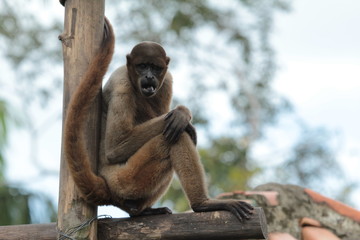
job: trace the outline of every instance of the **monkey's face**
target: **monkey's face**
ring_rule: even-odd
[[[144,42],[135,46],[130,54],[127,55],[127,66],[130,80],[135,88],[145,97],[150,97],[154,96],[161,87],[167,70],[167,66],[170,59],[166,55],[164,50],[159,44],[151,42]]]
[[[164,72],[164,68],[151,63],[142,63],[135,65],[135,71],[138,77],[138,88],[143,96],[148,97],[154,96],[162,84],[164,75],[163,72]]]

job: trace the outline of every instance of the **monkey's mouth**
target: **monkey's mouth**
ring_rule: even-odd
[[[148,97],[153,96],[156,92],[156,90],[157,86],[155,84],[145,83],[141,85],[141,92],[144,96]]]

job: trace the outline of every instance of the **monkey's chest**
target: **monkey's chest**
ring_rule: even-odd
[[[145,105],[138,105],[136,109],[135,119],[135,123],[140,124],[154,118],[159,116],[165,113],[163,109],[160,107],[147,104],[143,104]]]

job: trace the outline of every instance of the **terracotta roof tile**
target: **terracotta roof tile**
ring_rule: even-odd
[[[302,228],[302,240],[342,240],[339,238],[327,229],[316,227],[309,226]]]
[[[279,205],[278,197],[279,193],[275,191],[234,191],[232,192],[222,193],[217,196],[217,198],[225,198],[234,197],[237,195],[249,196],[256,195],[260,195],[264,196],[267,201],[267,204],[270,206],[275,206]]]
[[[324,203],[337,212],[342,215],[350,218],[358,222],[360,222],[360,211],[357,210],[351,207],[340,202],[326,197],[310,189],[304,189],[305,193],[307,193],[315,202],[320,203]]]
[[[274,233],[270,233],[268,237],[268,240],[297,240],[296,238],[292,236],[288,233],[272,232]]]
[[[245,194],[247,196],[256,195],[260,195],[264,196],[267,200],[269,205],[271,206],[275,206],[279,205],[278,197],[279,193],[275,191],[246,191]]]
[[[321,223],[318,221],[314,219],[306,217],[304,217],[300,219],[299,224],[302,227],[308,226],[321,227]]]

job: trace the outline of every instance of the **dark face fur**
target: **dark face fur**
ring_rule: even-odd
[[[145,97],[150,97],[154,96],[161,87],[165,76],[170,58],[166,56],[164,49],[159,44],[152,42],[142,42],[134,47],[131,52],[131,53],[127,55],[127,66],[130,80],[135,88]]]

